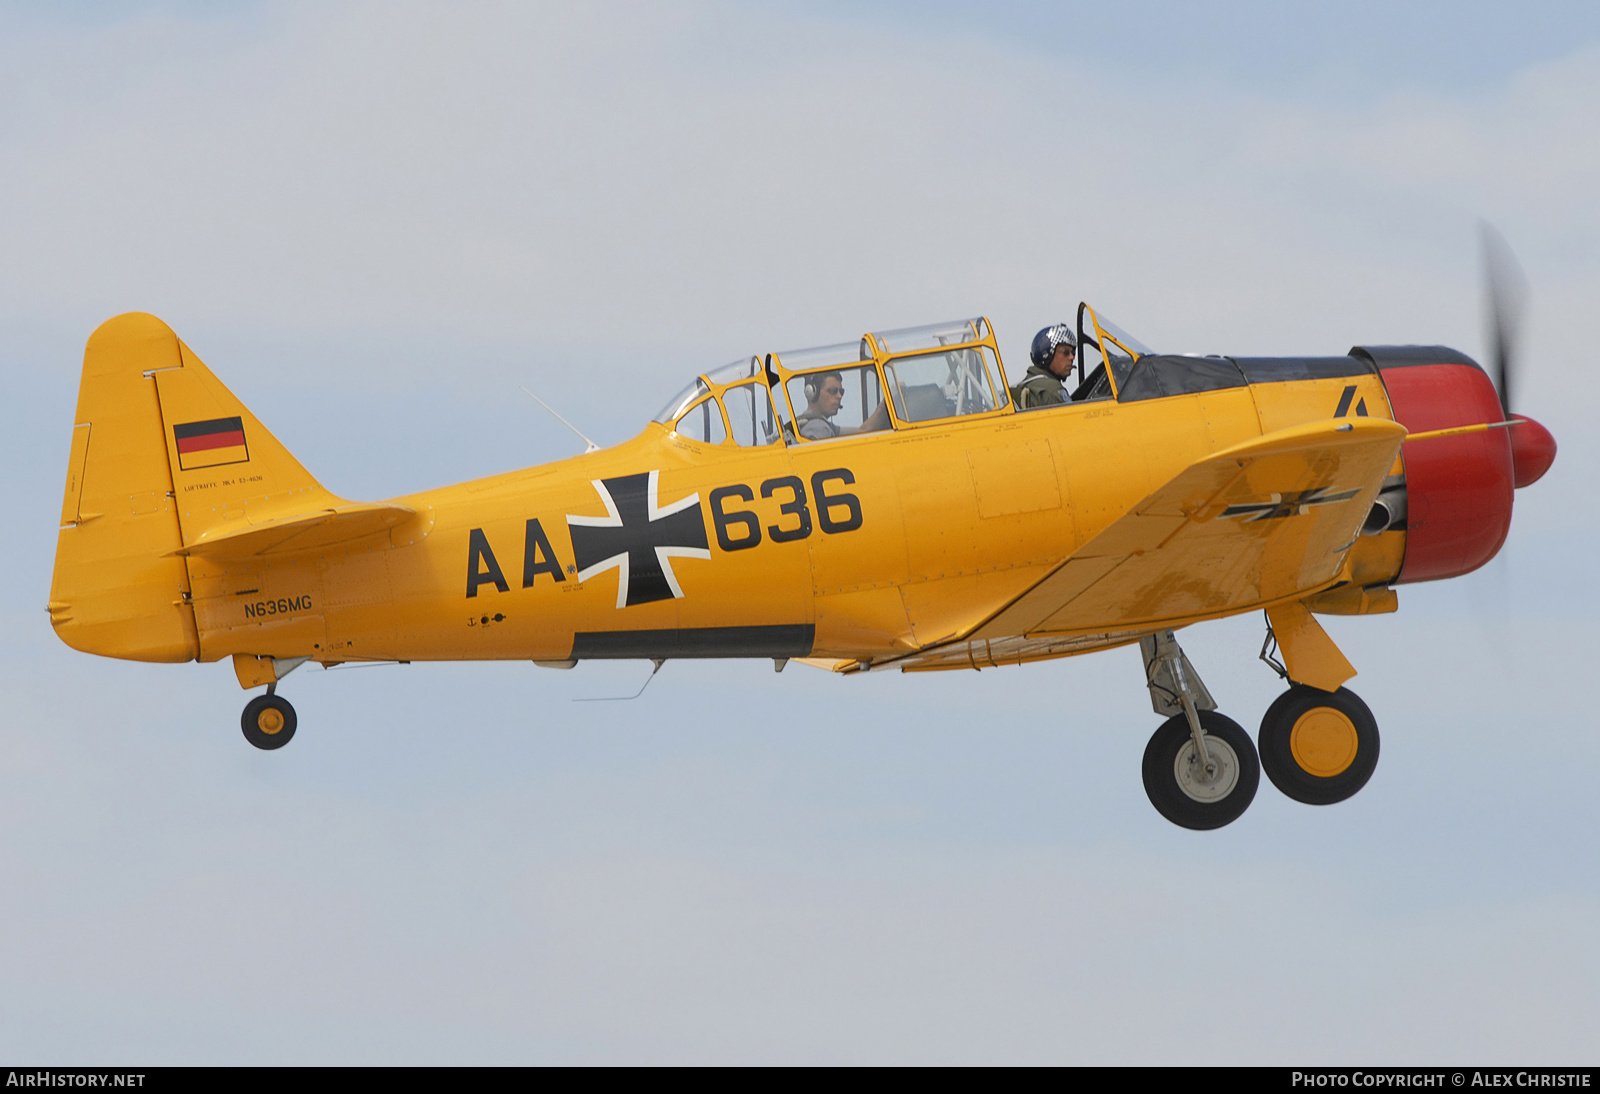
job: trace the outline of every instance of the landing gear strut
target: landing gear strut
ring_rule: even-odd
[[[1187,829],[1205,830],[1221,827],[1240,817],[1252,801],[1259,784],[1260,763],[1248,734],[1235,722],[1214,710],[1216,705],[1170,630],[1140,640],[1154,712],[1169,715],[1168,720],[1154,733],[1144,753],[1142,773],[1147,796],[1164,818]]]
[[[294,709],[288,701],[274,694],[275,686],[269,686],[267,693],[251,700],[244,709],[241,719],[241,727],[246,740],[258,749],[273,750],[283,747],[291,740],[296,730],[297,720]]]

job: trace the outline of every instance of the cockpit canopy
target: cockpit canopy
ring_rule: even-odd
[[[1009,395],[990,323],[982,317],[870,333],[854,341],[747,356],[701,375],[671,398],[654,420],[691,439],[720,444],[805,443],[1002,410],[1009,405]]]
[[[674,396],[653,419],[680,436],[703,443],[757,446],[779,443],[800,444],[1010,410],[1011,399],[992,328],[985,317],[868,333],[853,341],[743,357],[699,376]],[[1075,401],[1117,397],[1134,363],[1152,351],[1082,303],[1077,316],[1080,380],[1086,364],[1095,367],[1071,398]]]

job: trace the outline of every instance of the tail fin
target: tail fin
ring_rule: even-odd
[[[348,502],[327,491],[181,341],[177,341],[180,364],[153,372],[165,429],[165,440],[183,544],[179,554],[237,557],[290,553],[348,540],[390,528],[415,515],[411,509],[391,504]]]
[[[138,660],[175,662],[195,659],[199,653],[186,562],[172,553],[182,546],[157,389],[151,372],[180,365],[180,344],[171,329],[150,315],[130,314],[106,322],[91,335],[85,353],[49,608],[55,631],[69,646],[83,651]]]
[[[174,338],[178,356],[170,363],[148,371],[158,395],[166,451],[184,553],[202,542],[255,525],[269,516],[330,510],[345,503],[328,493],[236,397],[216,377],[182,341]]]
[[[385,507],[351,506],[330,495],[157,317],[133,312],[107,321],[93,333],[86,347],[49,608],[57,634],[74,649],[138,661],[186,661],[200,656],[186,558],[182,557],[208,538],[250,539],[236,534],[259,522],[281,526],[350,509],[371,510]]]

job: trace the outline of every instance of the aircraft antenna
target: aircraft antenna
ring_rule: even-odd
[[[576,435],[586,443],[586,454],[601,450],[599,446],[570,423],[553,408],[524,385],[518,384],[519,388],[526,394],[537,402],[553,416]]]
[[[574,698],[572,701],[577,702],[604,701],[630,701],[641,696],[655,676],[666,662],[666,658],[652,658],[653,668],[651,673],[636,694],[628,696]]]

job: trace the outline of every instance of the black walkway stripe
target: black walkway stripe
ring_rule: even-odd
[[[803,657],[811,654],[815,639],[815,626],[811,624],[774,625],[579,632],[575,636],[570,659],[711,658]]]

